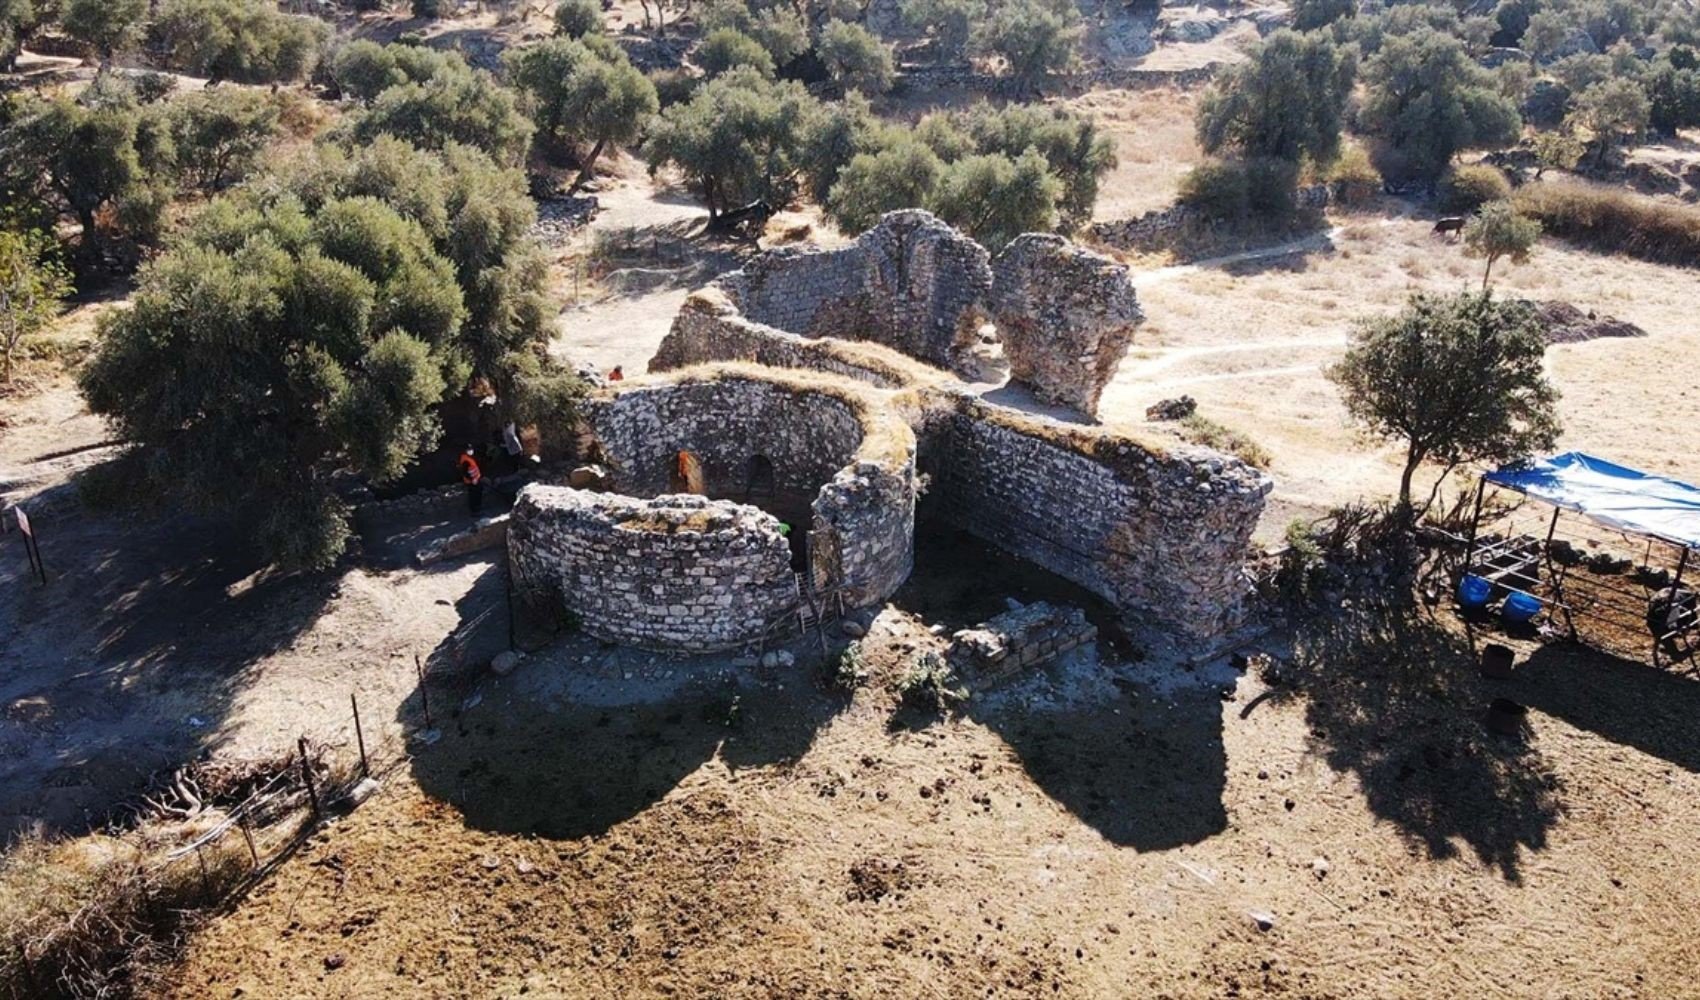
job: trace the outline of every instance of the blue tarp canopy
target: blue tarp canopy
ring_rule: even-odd
[[[1521,465],[1507,467],[1485,474],[1485,480],[1562,508],[1576,511],[1594,520],[1630,533],[1652,536],[1686,548],[1700,549],[1700,488],[1676,480],[1641,472],[1580,452],[1571,452]]]

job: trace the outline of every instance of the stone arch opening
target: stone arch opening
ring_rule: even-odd
[[[671,494],[686,494],[707,495],[707,491],[701,461],[696,454],[687,449],[681,449],[672,458],[669,473],[669,484],[667,492]]]

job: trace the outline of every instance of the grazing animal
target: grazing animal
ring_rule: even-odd
[[[1463,217],[1445,217],[1438,220],[1433,229],[1433,234],[1445,234],[1456,236],[1465,226],[1467,220]]]

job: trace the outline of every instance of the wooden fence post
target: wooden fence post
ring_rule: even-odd
[[[358,707],[357,698],[355,692],[351,691],[350,698],[360,757],[363,777],[370,777],[369,766]]]
[[[303,778],[309,797],[314,821],[317,822],[321,816],[321,807],[312,774],[311,765],[308,755],[306,738],[304,736],[298,739],[298,749],[300,757],[300,765]]]
[[[260,862],[255,841],[250,828],[250,822],[245,808],[238,816],[238,823],[251,855],[253,869],[257,870],[260,866]]]
[[[426,727],[428,729],[432,728],[432,724],[428,698],[428,694],[422,662],[417,652],[414,656],[416,666],[417,686],[420,694]]]

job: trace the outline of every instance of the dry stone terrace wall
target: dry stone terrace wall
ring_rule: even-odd
[[[1095,416],[1101,394],[1113,376],[1144,317],[1126,266],[1050,234],[1026,234],[1011,242],[994,260],[994,278],[989,305],[1010,365],[1010,381],[1031,387],[1038,398]]]
[[[577,616],[584,631],[604,640],[650,649],[710,652],[738,647],[759,639],[769,623],[792,613],[799,597],[788,545],[775,518],[752,507],[695,496],[667,496],[648,500],[533,484],[522,489],[509,519],[508,544],[516,583],[531,599],[556,599]]]
[[[925,211],[907,210],[890,213],[850,246],[840,249],[781,249],[764,254],[714,283],[747,320],[803,336],[875,341],[941,368],[955,369],[962,365],[962,350],[974,340],[983,315],[978,307],[992,284],[988,251]]]
[[[1242,572],[1252,533],[1272,482],[1237,460],[1203,448],[1180,448],[1166,454],[1114,433],[1039,420],[957,393],[923,438],[921,468],[930,475],[942,518],[994,544],[1092,590],[1111,604],[1200,640],[1236,626],[1246,588]]]

